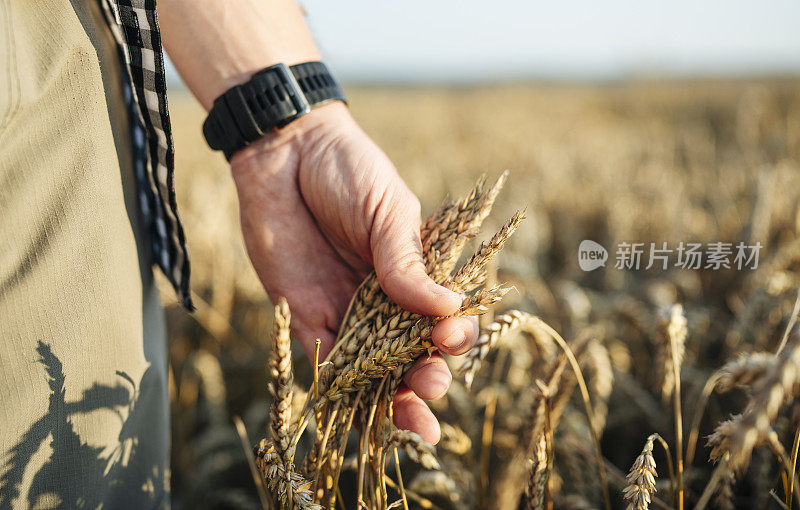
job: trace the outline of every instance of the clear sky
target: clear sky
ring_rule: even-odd
[[[800,0],[683,0],[661,1],[650,0],[448,1],[434,0],[303,0],[310,24],[328,62],[343,81],[415,82],[488,81],[534,78],[545,79],[611,79],[635,76],[673,76],[775,74],[800,74]]]

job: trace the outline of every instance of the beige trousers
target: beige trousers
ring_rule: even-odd
[[[148,508],[169,506],[167,365],[163,315],[154,285],[147,239],[141,228],[135,191],[128,117],[122,94],[122,75],[117,50],[96,0],[0,0],[0,508]]]

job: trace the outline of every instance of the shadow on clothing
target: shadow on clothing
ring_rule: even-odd
[[[68,351],[69,340],[49,343],[28,344],[41,365],[41,376],[47,378],[49,389],[47,409],[17,440],[11,448],[0,453],[0,510],[19,505],[28,508],[158,508],[170,506],[169,498],[167,369],[164,320],[152,274],[152,257],[147,225],[142,220],[138,201],[135,165],[137,158],[132,147],[131,123],[137,122],[129,114],[124,95],[125,76],[121,71],[119,51],[104,18],[99,0],[63,0],[69,3],[97,53],[110,126],[116,150],[117,162],[108,161],[108,170],[118,165],[126,210],[138,252],[142,294],[131,298],[142,301],[142,350],[148,366],[138,381],[125,372],[116,371],[116,380],[111,379],[115,368],[108,363],[84,368],[111,384],[95,383],[84,390],[76,400],[67,400],[67,395],[75,395],[77,391],[69,391],[71,372],[66,373],[61,362],[76,354]],[[102,412],[103,426],[119,432],[117,442],[107,441],[102,447],[89,444],[81,436],[82,430],[76,430],[77,417]],[[37,400],[28,403],[38,410],[45,399]],[[125,337],[119,341],[134,341]]]
[[[40,341],[36,349],[50,388],[49,405],[46,413],[32,425],[8,453],[5,463],[7,470],[0,478],[0,508],[9,508],[22,495],[29,508],[57,501],[57,508],[154,508],[168,505],[168,494],[165,489],[168,466],[152,464],[153,455],[138,455],[146,438],[137,437],[135,431],[147,430],[148,413],[137,405],[141,392],[151,387],[160,388],[152,366],[145,371],[138,386],[126,373],[117,371],[119,383],[113,386],[96,384],[85,390],[78,401],[65,400],[67,382],[62,369],[62,363],[49,345]],[[84,443],[74,429],[71,420],[74,415],[93,412],[106,408],[116,414],[122,423],[117,446],[109,453]],[[19,494],[27,466],[47,441],[52,452],[51,456],[33,476],[27,495]],[[80,488],[97,487],[96,491],[86,492]],[[143,457],[151,462],[142,462]]]

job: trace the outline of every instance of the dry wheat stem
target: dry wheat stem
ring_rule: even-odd
[[[496,392],[492,389],[490,393],[485,407],[483,425],[481,435],[481,447],[479,455],[479,463],[478,492],[478,504],[482,507],[485,500],[485,493],[488,487],[490,453],[494,428],[494,423],[497,401],[497,397]]]
[[[316,466],[314,471],[315,475],[314,486],[314,491],[318,490],[319,486],[319,480],[322,464],[325,457],[324,454],[326,445],[330,436],[335,420],[340,408],[341,402],[336,402],[330,414],[327,418],[328,419],[324,434],[320,442],[320,446],[318,450],[318,456]]]
[[[797,296],[794,303],[793,310],[791,314],[780,343],[776,351],[776,354],[780,354],[785,347],[787,343],[789,336],[792,331],[800,313],[800,287],[797,292]]]
[[[766,432],[766,441],[768,445],[780,462],[787,476],[793,470],[789,460],[789,456],[782,444],[779,440],[777,434],[774,430],[771,429]],[[794,490],[795,497],[800,501],[800,487],[796,482],[791,484]]]
[[[370,411],[364,429],[361,431],[362,439],[359,446],[359,463],[358,467],[357,496],[356,502],[360,505],[363,501],[362,498],[364,487],[364,479],[365,471],[364,467],[368,456],[368,449],[367,442],[370,436],[370,432],[375,418],[375,414],[377,409],[377,405],[371,405]],[[380,387],[376,393],[380,393],[381,389]],[[383,386],[383,380],[380,385]]]
[[[795,473],[798,454],[798,450],[800,450],[800,427],[799,427],[795,432],[793,441],[791,457],[791,472],[789,476],[789,484],[790,484],[787,496],[787,507],[792,508],[792,502],[795,479]]]
[[[353,420],[356,414],[355,412],[351,412],[348,416],[346,425],[341,436],[342,438],[338,453],[338,464],[333,478],[334,482],[334,487],[338,487],[338,482],[344,460],[344,454],[346,449],[348,436],[352,427]],[[364,392],[358,392],[353,405],[353,409],[357,409],[359,406],[363,393]]]
[[[728,470],[722,477],[715,494],[715,498],[716,507],[720,510],[735,510],[735,506],[733,501],[734,495],[733,487],[735,483],[735,472]]]
[[[319,401],[319,373],[320,369],[319,362],[319,358],[321,342],[321,339],[317,338],[315,341],[314,357],[313,378],[313,390],[315,402]],[[319,432],[321,425],[320,426],[321,414],[317,413],[315,417],[316,419],[317,432]]]
[[[668,468],[668,472],[670,479],[670,489],[672,493],[673,503],[676,499],[676,483],[674,467],[671,451],[668,444],[659,434],[655,433],[651,437],[658,441],[664,450],[667,461]]]
[[[407,488],[405,490],[406,495],[411,499],[417,502],[423,509],[428,510],[443,510],[436,505],[431,501],[417,494],[413,491]],[[399,488],[398,484],[393,481],[388,475],[384,475],[385,483],[390,487],[398,491],[399,493]]]
[[[687,441],[687,449],[685,461],[687,466],[691,466],[693,461],[696,450],[696,446],[699,438],[699,428],[708,400],[716,387],[721,376],[721,372],[717,371],[709,377],[705,383],[700,395],[696,401],[693,413],[693,417]]]
[[[399,490],[404,510],[409,510],[408,501],[407,502],[406,492],[403,481],[399,458],[397,451],[397,447],[393,447],[393,455],[395,463],[395,467],[398,480]],[[385,477],[383,479],[385,482]]]
[[[259,472],[248,435],[244,424],[239,416],[235,415],[233,418],[234,425],[246,458],[248,463],[248,466],[256,488],[262,508],[265,510],[271,510],[272,505],[266,494],[266,486],[265,481]]]
[[[778,496],[773,489],[769,491],[769,496],[778,504],[780,509],[787,510],[791,510]]]
[[[578,383],[588,421],[590,426],[590,430],[595,450],[595,454],[602,492],[606,509],[610,510],[611,507],[603,460],[602,452],[594,423],[593,414],[593,409],[586,384],[578,362],[574,354],[568,345],[560,335],[551,327],[539,318],[533,317],[539,327],[543,329],[556,342],[566,355]]]
[[[703,510],[716,492],[717,486],[724,477],[728,476],[728,473],[732,471],[729,462],[729,456],[725,453],[724,455],[717,464],[709,481],[703,491],[697,503],[694,508],[694,510]]]

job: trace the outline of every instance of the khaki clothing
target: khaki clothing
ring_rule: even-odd
[[[0,211],[0,508],[148,508],[169,506],[167,365],[164,320],[152,274],[148,238],[142,227],[137,203],[128,111],[123,96],[123,77],[118,51],[98,3],[91,0],[0,0]]]

